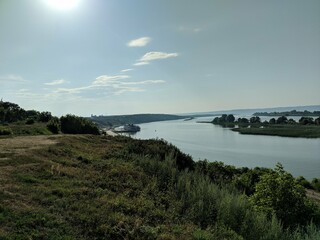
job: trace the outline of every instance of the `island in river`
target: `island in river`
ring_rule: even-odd
[[[254,116],[249,119],[245,118],[238,118],[236,121],[235,118],[232,114],[224,114],[220,117],[216,117],[209,123],[211,123],[225,127],[229,127],[232,131],[236,131],[242,134],[267,135],[289,137],[317,138],[320,138],[320,117],[315,119],[311,117],[301,117],[297,123],[293,118],[289,119],[285,116],[282,116],[276,119],[272,118],[268,121],[261,122],[260,116]]]

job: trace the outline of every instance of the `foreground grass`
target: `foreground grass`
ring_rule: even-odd
[[[256,211],[245,196],[231,186],[219,187],[202,174],[192,171],[194,164],[190,157],[162,141],[150,140],[141,141],[123,137],[79,136],[43,136],[2,139],[0,145],[0,239],[315,239],[320,236],[319,231],[311,224],[308,230],[285,231],[275,218],[269,219],[263,214]]]
[[[3,134],[4,135],[22,136],[37,135],[48,135],[52,134],[47,128],[47,123],[37,122],[34,123],[29,125],[24,122],[15,122],[17,123],[12,123],[8,124],[5,126],[0,126],[0,132],[1,132],[1,129],[6,130],[10,133],[8,134]],[[0,138],[2,134],[1,133],[0,134]]]
[[[311,125],[280,125],[276,124],[278,125],[264,125],[263,128],[257,127],[250,127],[252,128],[242,127],[234,128],[231,130],[238,132],[242,134],[263,135],[279,136],[288,137],[293,137],[314,138],[320,138],[320,128],[319,126]]]

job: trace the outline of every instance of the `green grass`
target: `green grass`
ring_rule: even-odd
[[[281,136],[286,137],[292,137],[313,138],[320,138],[320,126],[306,125],[291,125],[285,124],[287,125],[267,125],[262,128],[257,127],[245,128],[247,127],[234,128],[231,130],[238,132],[242,134],[263,135]]]
[[[195,164],[190,157],[180,152],[177,148],[162,141],[152,140],[136,140],[124,137],[108,137],[85,135],[75,136],[51,136],[50,139],[56,140],[58,144],[45,146],[40,149],[31,149],[21,152],[14,152],[2,153],[1,157],[6,159],[0,167],[0,239],[301,239],[312,234],[320,236],[316,227],[306,235],[302,230],[296,233],[303,237],[295,237],[289,232],[283,230],[280,223],[275,219],[271,221],[262,213],[256,211],[245,195],[230,185],[222,187],[216,184],[205,175],[192,169]]]
[[[36,123],[29,125],[23,122],[21,123],[15,123],[9,124],[9,126],[12,131],[13,135],[48,135],[52,134],[47,128],[45,123],[36,122]]]

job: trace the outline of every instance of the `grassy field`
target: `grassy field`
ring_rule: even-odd
[[[235,128],[231,129],[242,134],[265,135],[279,136],[288,137],[292,137],[313,138],[320,138],[320,127],[315,125],[291,125],[285,124],[287,125],[267,125],[262,128],[258,127],[253,127],[249,128],[245,127]]]
[[[47,123],[36,122],[36,123],[28,125],[29,124],[25,124],[25,122],[18,122],[14,123],[11,123],[5,126],[0,126],[0,133],[1,131],[1,129],[8,129],[11,133],[11,135],[19,136],[20,135],[24,136],[35,135],[48,135],[52,134],[47,128]]]
[[[195,164],[189,156],[182,153],[175,147],[159,140],[139,140],[118,136],[68,135],[39,135],[37,136],[24,136],[4,138],[0,139],[0,239],[202,239],[304,239],[305,233],[297,231],[294,235],[283,230],[280,223],[275,219],[270,220],[262,213],[256,211],[245,194],[226,184],[222,188],[210,181],[208,177],[193,170]],[[320,236],[320,232],[314,226],[306,235]]]

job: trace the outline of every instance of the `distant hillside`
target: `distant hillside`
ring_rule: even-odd
[[[313,111],[313,112],[305,110],[303,111],[291,110],[293,111],[272,112],[257,112],[253,114],[256,116],[320,116],[320,111]]]
[[[186,116],[182,116],[166,114],[136,114],[132,115],[125,115],[105,116],[91,116],[91,120],[96,123],[102,127],[108,127],[117,126],[125,124],[136,124],[152,122],[161,121],[174,120],[186,118]]]
[[[265,108],[245,109],[240,109],[224,110],[218,111],[204,112],[200,112],[181,114],[182,115],[203,116],[215,116],[225,114],[246,115],[252,115],[257,112],[289,112],[294,110],[302,112],[305,111],[309,111],[311,112],[316,111],[320,111],[320,105],[310,105],[308,106],[301,106],[285,107]]]

